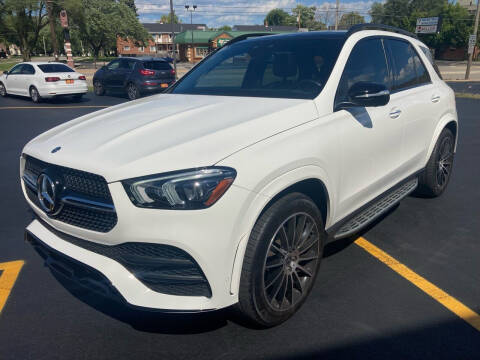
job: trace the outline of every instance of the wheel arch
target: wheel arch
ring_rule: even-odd
[[[251,231],[262,214],[266,211],[280,198],[290,193],[299,192],[309,197],[317,206],[321,212],[324,225],[328,223],[332,216],[332,198],[329,190],[327,178],[323,177],[315,176],[310,173],[310,176],[305,176],[294,181],[284,183],[284,186],[280,187],[274,182],[264,189],[257,198],[256,204],[250,207],[247,213],[252,210],[253,214],[248,221],[247,230],[244,232],[237,245],[231,274],[230,291],[231,295],[237,297],[240,284],[240,280],[244,257]]]
[[[452,131],[455,139],[455,145],[454,152],[456,152],[457,145],[458,141],[458,122],[457,117],[451,114],[447,114],[439,121],[435,130],[426,155],[425,164],[427,163],[432,153],[436,143],[443,129],[447,128]]]

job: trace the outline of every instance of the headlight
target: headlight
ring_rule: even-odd
[[[236,172],[234,169],[225,167],[210,167],[206,168],[180,171],[124,180],[122,183],[127,193],[133,204],[139,207],[166,209],[182,209],[189,210],[206,208],[214,204],[227,190],[233,182],[236,176]]]

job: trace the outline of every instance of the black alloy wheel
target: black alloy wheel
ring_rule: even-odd
[[[98,80],[97,79],[94,83],[94,91],[95,95],[99,96],[103,96],[105,93],[105,89],[102,83]]]
[[[138,99],[140,97],[140,93],[137,87],[134,83],[129,83],[127,86],[127,94],[129,99],[132,100]]]
[[[313,218],[308,213],[296,213],[287,218],[280,226],[271,240],[265,259],[263,270],[263,288],[269,304],[274,310],[284,311],[293,308],[305,295],[305,289],[309,288],[318,264],[321,252],[319,231]]]

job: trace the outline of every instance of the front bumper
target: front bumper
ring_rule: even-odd
[[[26,238],[45,260],[47,265],[53,270],[61,274],[69,279],[103,295],[126,303],[134,306],[169,311],[181,311],[190,312],[211,310],[208,305],[209,299],[203,296],[179,296],[162,294],[150,289],[122,265],[114,260],[72,244],[60,235],[38,220],[34,220],[26,229]]]
[[[108,183],[118,217],[118,222],[112,230],[102,233],[80,228],[49,217],[27,196],[25,183],[22,179],[22,187],[27,201],[40,220],[34,220],[26,229],[34,237],[55,251],[95,270],[103,276],[128,304],[145,308],[187,312],[211,310],[229,306],[238,301],[238,293],[231,290],[232,276],[238,244],[243,235],[237,224],[254,193],[233,185],[215,205],[207,209],[199,211],[175,211],[137,208],[131,202],[120,183]],[[67,239],[68,236],[76,238],[81,242],[103,247],[116,247],[124,244],[141,243],[174,247],[187,254],[198,265],[210,289],[210,293],[197,296],[198,291],[187,292],[165,293],[161,288],[153,287],[126,263],[108,254],[103,254],[91,248]]]

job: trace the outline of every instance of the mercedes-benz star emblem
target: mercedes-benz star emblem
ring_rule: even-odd
[[[56,209],[56,185],[54,181],[50,177],[43,172],[38,178],[37,183],[37,195],[40,205],[44,211],[48,214],[52,214]]]

